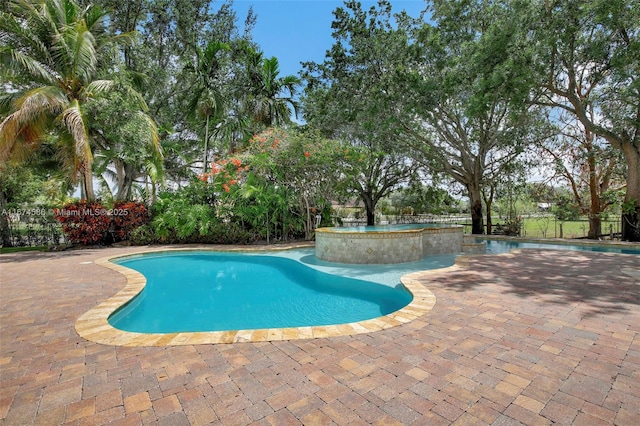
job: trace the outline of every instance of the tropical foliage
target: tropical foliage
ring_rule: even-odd
[[[335,43],[322,64],[310,63],[305,64],[308,83],[305,100],[305,117],[312,126],[321,130],[326,136],[348,142],[350,147],[346,154],[355,149],[360,162],[347,161],[343,185],[347,191],[362,201],[365,207],[368,225],[374,225],[376,204],[389,193],[407,183],[410,177],[416,173],[415,162],[407,149],[403,146],[404,134],[399,131],[400,125],[393,112],[396,99],[394,70],[401,69],[406,59],[406,33],[399,29],[393,29],[390,4],[382,1],[380,8],[367,12],[363,11],[359,2],[350,1],[345,3],[346,7],[336,9],[333,23]]]
[[[50,135],[55,138],[56,155],[72,181],[80,180],[83,198],[92,201],[96,198],[93,187],[93,170],[95,143],[91,136],[100,130],[91,127],[91,118],[87,113],[93,100],[115,90],[125,93],[142,121],[146,124],[145,132],[158,153],[156,129],[151,119],[145,115],[146,105],[143,99],[129,86],[116,83],[108,74],[114,72],[115,46],[129,38],[128,34],[111,35],[106,27],[107,14],[98,7],[82,8],[72,1],[57,0],[35,1],[13,1],[10,6],[11,13],[0,13],[0,28],[3,44],[0,50],[0,60],[9,68],[8,90],[0,98],[2,117],[0,124],[0,162],[5,163],[11,159],[23,159],[29,155]]]
[[[323,140],[320,136],[299,131],[273,128],[252,136],[246,150],[233,156],[215,160],[211,163],[209,171],[181,190],[160,195],[154,206],[154,218],[151,224],[152,231],[159,241],[180,242],[241,242],[248,243],[258,241],[270,242],[312,237],[317,213],[328,223],[330,219],[330,201],[337,196],[336,185],[341,173],[335,166],[339,158],[337,145],[331,141]]]
[[[67,240],[72,243],[84,245],[105,244],[127,240],[135,229],[148,223],[149,218],[147,209],[144,204],[133,202],[121,202],[113,204],[113,208],[109,208],[101,203],[80,201],[66,204],[54,210],[56,220],[62,224],[62,229]]]
[[[131,207],[131,218],[99,218],[84,227],[67,218],[77,243],[105,243],[107,234],[140,242],[271,242],[312,238],[318,217],[322,224],[333,224],[332,204],[346,202],[364,205],[368,224],[374,224],[383,203],[392,203],[402,211],[448,211],[453,190],[468,199],[473,233],[492,232],[492,209],[516,221],[516,195],[524,193],[534,173],[545,178],[544,187],[568,186],[563,197],[553,196],[558,215],[580,212],[589,215],[591,239],[602,233],[600,221],[614,207],[623,210],[623,239],[640,240],[640,83],[640,9],[630,0],[480,1],[434,0],[419,17],[393,11],[391,1],[383,0],[365,11],[360,2],[348,0],[333,12],[333,43],[322,62],[306,62],[301,76],[281,75],[280,60],[262,51],[251,35],[257,18],[251,9],[240,22],[230,1],[219,4],[205,0],[95,0],[12,0],[0,4],[0,206],[4,207],[35,197],[63,200],[79,187],[80,203]],[[7,219],[0,220],[3,244],[7,244]]]

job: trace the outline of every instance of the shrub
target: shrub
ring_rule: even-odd
[[[111,218],[107,209],[100,203],[88,203],[82,201],[64,205],[61,209],[54,209],[55,218],[61,223],[63,231],[68,241],[74,244],[80,244],[84,245],[95,244],[104,244],[108,238],[108,233],[111,227]]]
[[[152,244],[157,242],[157,238],[154,233],[150,225],[146,224],[138,227],[133,230],[130,234],[129,240],[132,244],[137,245],[147,245]]]
[[[61,223],[66,239],[73,244],[89,245],[94,244],[108,244],[129,239],[132,232],[137,228],[148,223],[149,219],[148,210],[144,204],[136,202],[115,202],[114,209],[109,209],[99,202],[89,203],[82,201],[64,205],[61,209],[54,209],[54,214],[57,221]]]
[[[111,231],[116,242],[117,241],[130,240],[130,236],[135,229],[149,223],[149,211],[143,203],[135,202],[116,202],[113,209],[110,211],[112,224]]]
[[[256,239],[255,233],[253,233],[248,230],[244,229],[236,223],[230,222],[228,223],[217,223],[210,231],[207,243],[222,244],[247,244],[254,243]]]
[[[194,243],[207,242],[211,227],[217,222],[214,210],[210,205],[198,203],[199,198],[194,203],[190,193],[191,189],[161,194],[153,207],[153,218],[151,226],[158,242],[167,243]]]

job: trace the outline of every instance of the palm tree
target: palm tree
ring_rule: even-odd
[[[292,112],[297,116],[298,103],[294,99],[300,80],[297,76],[290,75],[279,78],[279,63],[276,57],[262,58],[262,52],[257,52],[252,55],[248,55],[248,60],[250,81],[248,105],[249,112],[255,123],[267,127],[282,125],[291,122],[291,116]]]
[[[206,173],[208,162],[208,150],[210,123],[213,117],[217,117],[222,120],[223,113],[225,106],[225,100],[221,90],[221,78],[220,74],[223,69],[223,62],[220,56],[220,52],[229,50],[229,45],[216,41],[210,41],[204,49],[197,47],[194,61],[186,66],[185,70],[194,74],[196,78],[195,88],[193,90],[193,95],[187,107],[190,115],[197,114],[205,119],[204,153],[203,164],[203,173]],[[220,127],[220,121],[216,129]]]
[[[94,200],[92,165],[93,161],[89,124],[85,106],[90,100],[116,88],[116,83],[109,79],[100,79],[101,73],[115,57],[114,44],[130,38],[130,34],[111,35],[107,32],[105,11],[93,6],[82,9],[72,0],[13,0],[9,7],[9,12],[0,12],[0,62],[6,65],[11,83],[4,87],[9,89],[0,98],[0,162],[23,159],[39,145],[47,134],[57,135],[59,154],[64,160],[74,182],[80,181],[82,197],[90,201]],[[140,105],[144,110],[144,102],[134,90]]]
[[[164,180],[163,157],[156,126],[149,116],[140,111],[126,111],[121,105],[122,114],[117,119],[129,121],[130,125],[125,127],[122,132],[113,132],[108,136],[101,132],[94,132],[96,141],[101,149],[95,156],[94,169],[100,177],[105,176],[110,181],[115,183],[115,191],[111,195],[115,200],[122,201],[131,200],[134,195],[133,191],[135,183],[140,179],[144,179],[145,183],[149,178],[153,186]],[[109,187],[107,179],[103,179],[103,186]],[[148,194],[153,197],[155,192]]]
[[[132,82],[118,76],[114,79],[118,82],[113,91],[91,100],[86,104],[86,115],[91,118],[88,123],[90,127],[90,137],[95,149],[93,169],[97,179],[108,178],[105,183],[115,183],[115,190],[112,195],[117,201],[131,200],[135,182],[142,178],[151,180],[154,184],[161,182],[164,178],[162,149],[156,124],[141,107],[130,89]]]

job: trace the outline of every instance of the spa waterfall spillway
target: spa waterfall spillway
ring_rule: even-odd
[[[462,252],[463,238],[463,225],[431,224],[410,225],[363,226],[358,227],[342,228],[333,227],[316,229],[316,246],[315,253],[317,258],[325,261],[352,264],[389,264],[416,261],[430,255],[458,254]]]

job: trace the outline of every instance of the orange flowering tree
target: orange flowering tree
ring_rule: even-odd
[[[212,188],[214,192],[223,193],[230,193],[232,188],[236,186],[242,177],[244,172],[248,170],[248,165],[243,165],[242,160],[237,157],[232,157],[228,159],[215,160],[211,163],[211,167],[209,172],[199,175],[198,178],[204,182],[212,184]]]
[[[330,201],[338,196],[336,191],[343,170],[339,165],[342,160],[342,153],[337,142],[322,137],[316,133],[274,128],[256,135],[250,140],[247,152],[252,157],[252,170],[263,179],[264,184],[276,188],[285,210],[280,212],[284,222],[293,218],[304,233],[305,240],[312,238],[316,214],[325,209],[323,220],[330,221]]]
[[[218,159],[212,162],[210,172],[199,177],[207,184],[216,201],[217,216],[224,221],[238,223],[244,229],[251,230],[258,239],[275,240],[285,240],[304,237],[311,240],[315,218],[314,210],[330,205],[336,186],[336,155],[341,152],[333,141],[325,140],[318,135],[279,128],[271,128],[252,137],[245,151],[229,158]]]
[[[286,241],[291,239],[312,238],[317,213],[321,212],[324,222],[330,224],[330,200],[335,199],[344,168],[341,164],[347,156],[337,143],[308,132],[273,128],[252,136],[245,150],[224,158],[214,158],[209,171],[187,187],[166,197],[162,195],[156,205],[157,213],[152,223],[162,241],[189,242],[221,242]]]

